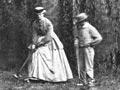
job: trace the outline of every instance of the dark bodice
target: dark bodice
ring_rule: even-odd
[[[44,26],[44,21],[40,20],[36,20],[35,22],[34,20],[33,26],[34,33],[35,32],[38,34],[36,35],[43,36],[47,34],[47,30],[45,24]]]

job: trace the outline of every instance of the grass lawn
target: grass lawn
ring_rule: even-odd
[[[77,86],[76,84],[78,80],[78,78],[77,77],[72,80],[70,80],[70,82],[57,83],[39,82],[33,82],[27,83],[22,80],[24,79],[19,79],[19,80],[13,77],[13,73],[15,72],[11,71],[5,71],[1,70],[0,73],[0,90],[120,90],[120,75],[119,77],[120,72],[119,74],[118,72],[116,76],[114,76],[110,74],[103,74],[99,75],[101,74],[96,75],[96,77],[97,83],[95,87],[89,87],[85,86],[81,87],[82,86]]]

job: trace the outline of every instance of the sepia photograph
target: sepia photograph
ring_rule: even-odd
[[[120,28],[120,0],[0,0],[0,90],[120,90]]]

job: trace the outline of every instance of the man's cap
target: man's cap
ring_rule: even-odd
[[[78,20],[81,21],[82,21],[88,18],[88,15],[85,13],[81,13],[79,14],[74,18],[80,19]]]
[[[44,7],[43,7],[37,6],[39,7],[35,7],[34,11],[37,13],[40,13],[45,10]]]

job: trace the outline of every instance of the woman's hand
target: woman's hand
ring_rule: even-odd
[[[35,47],[35,44],[30,44],[28,47],[28,49],[33,49],[31,50],[35,49],[36,45]]]
[[[32,47],[32,49],[35,49],[35,44],[33,44]]]

